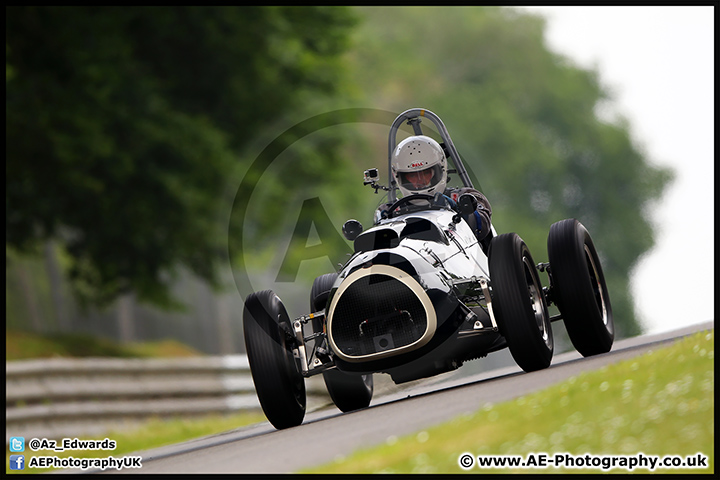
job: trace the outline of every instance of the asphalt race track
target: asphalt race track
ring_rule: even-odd
[[[266,422],[224,433],[136,454],[142,456],[142,469],[123,469],[122,473],[291,473],[299,469],[329,462],[340,456],[348,455],[357,449],[383,443],[390,437],[413,433],[463,414],[473,412],[489,402],[496,403],[516,398],[586,371],[643,354],[663,344],[693,333],[714,328],[713,321],[669,332],[617,341],[609,353],[584,359],[575,351],[555,356],[549,369],[531,373],[523,373],[517,366],[498,369],[467,377],[447,374],[414,384],[406,390],[374,398],[369,408],[343,415],[334,407],[307,414],[304,423],[297,427],[279,431]],[[118,470],[105,470],[110,474]]]

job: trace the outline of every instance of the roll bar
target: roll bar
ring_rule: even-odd
[[[396,139],[397,132],[404,122],[412,126],[415,135],[424,135],[421,125],[422,117],[430,119],[437,129],[447,150],[451,161],[464,186],[474,188],[474,187],[446,128],[441,119],[436,114],[426,109],[418,108],[414,108],[405,111],[398,116],[391,125],[388,142],[388,176],[390,187],[388,194],[388,198],[389,202],[395,202],[397,198],[396,194],[397,186],[392,174],[392,154],[397,144]]]

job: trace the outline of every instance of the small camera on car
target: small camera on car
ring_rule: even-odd
[[[376,182],[379,178],[378,168],[372,168],[364,171],[364,180],[365,184]]]

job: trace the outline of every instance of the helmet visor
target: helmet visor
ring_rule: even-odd
[[[442,177],[442,167],[439,163],[423,170],[398,172],[398,180],[400,185],[405,189],[409,191],[423,191],[433,187],[441,181]]]

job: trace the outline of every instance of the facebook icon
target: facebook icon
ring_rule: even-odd
[[[10,455],[10,469],[13,470],[23,470],[24,468],[24,455]]]

